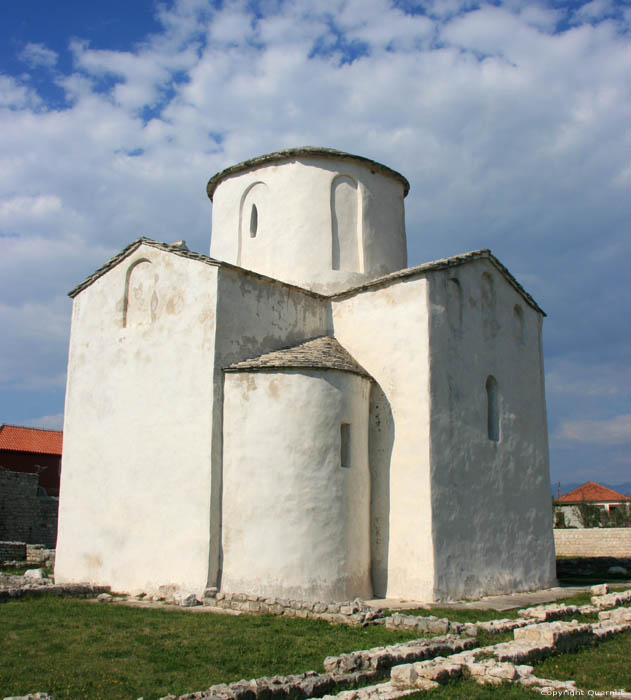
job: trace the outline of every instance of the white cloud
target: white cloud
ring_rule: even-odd
[[[596,362],[583,364],[563,359],[551,362],[551,369],[546,372],[546,392],[549,397],[563,397],[584,399],[623,398],[631,398],[631,366],[622,368],[616,363],[605,364]]]
[[[0,325],[3,329],[3,351],[0,355],[0,385],[4,390],[15,389],[27,391],[39,391],[63,388],[65,384],[65,371],[66,347],[70,322],[70,305],[63,295],[49,300],[27,301],[14,304],[0,303]]]
[[[608,16],[614,15],[614,6],[611,0],[593,0],[581,5],[575,12],[574,18],[576,22],[595,20],[600,20]]]
[[[30,218],[41,219],[46,218],[59,212],[61,208],[61,201],[58,196],[48,195],[42,195],[40,196],[14,196],[0,201],[0,227],[5,226],[11,226],[16,219]]]
[[[42,104],[41,98],[30,88],[22,84],[15,78],[5,75],[0,74],[0,109],[14,109],[29,108],[34,109],[38,107]]]
[[[27,43],[20,54],[20,58],[29,65],[34,68],[40,67],[53,68],[57,62],[58,58],[57,53],[40,43]]]
[[[30,427],[40,428],[52,430],[63,430],[63,424],[64,414],[60,412],[59,414],[47,415],[37,418],[27,419],[20,424]]]
[[[612,414],[602,407],[615,399],[618,415],[626,415],[631,371],[623,358],[629,343],[627,262],[629,255],[631,124],[629,16],[603,2],[584,4],[578,16],[525,0],[511,0],[498,6],[464,0],[411,1],[273,0],[257,3],[258,13],[244,0],[227,0],[219,8],[206,0],[179,0],[156,10],[163,30],[120,52],[73,41],[74,68],[65,73],[47,47],[33,43],[22,55],[48,69],[29,75],[0,76],[0,299],[0,317],[15,336],[0,352],[0,372],[22,386],[63,377],[69,307],[64,293],[132,239],[145,234],[165,241],[185,238],[193,249],[208,251],[210,207],[203,188],[211,174],[237,161],[286,146],[322,145],[367,155],[402,171],[413,185],[406,203],[410,264],[488,246],[518,275],[550,315],[544,329],[553,424],[571,426],[569,403],[588,398],[581,421]],[[66,93],[67,107],[55,108],[32,87],[48,78]],[[555,30],[563,20],[575,22],[567,32]],[[424,14],[405,14],[404,8],[422,7]],[[53,318],[56,330],[37,319]]]
[[[631,443],[631,414],[624,414],[605,420],[571,420],[562,422],[559,431],[555,437],[560,440],[579,443],[589,443],[610,446]]]

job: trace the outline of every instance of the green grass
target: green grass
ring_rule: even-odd
[[[631,630],[601,643],[592,648],[586,648],[573,653],[560,655],[546,659],[535,666],[535,674],[540,677],[554,679],[574,679],[580,689],[607,690],[623,688],[631,692]]]
[[[274,675],[299,673],[309,670],[321,671],[324,656],[394,643],[417,637],[417,633],[386,630],[382,625],[359,628],[329,624],[323,621],[267,616],[232,616],[174,610],[138,608],[46,596],[39,598],[26,598],[0,605],[0,697],[43,691],[53,694],[57,700],[133,700],[140,696],[150,700],[172,693],[179,694],[201,690],[217,683]]]
[[[140,696],[152,700],[165,695],[199,691],[217,683],[313,670],[321,671],[324,657],[354,650],[366,649],[418,637],[417,633],[386,630],[382,625],[363,628],[330,625],[322,621],[268,616],[233,616],[177,610],[138,608],[47,596],[40,598],[27,598],[0,605],[0,697],[46,690],[60,700],[133,700]],[[534,668],[538,677],[575,680],[586,689],[631,688],[631,631],[590,649],[549,659]],[[421,696],[433,700],[498,697],[517,698],[541,697],[524,688],[510,686],[480,687],[470,681],[462,681]],[[513,634],[492,635],[480,631],[477,641],[483,646],[511,639]],[[435,609],[424,614],[448,611],[456,620],[463,610]],[[504,612],[467,610],[479,619],[484,612],[504,617]],[[573,602],[586,602],[574,595]]]
[[[10,567],[0,567],[0,574],[23,575],[27,570],[31,569],[42,568],[49,577],[52,577],[53,571],[51,568],[46,567],[35,564],[26,566],[14,568]]]

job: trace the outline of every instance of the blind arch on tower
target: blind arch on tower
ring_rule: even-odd
[[[363,265],[360,236],[359,190],[357,181],[349,175],[339,175],[331,182],[331,211],[332,233],[332,269],[344,271],[361,272]]]

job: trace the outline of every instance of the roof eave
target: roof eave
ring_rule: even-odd
[[[346,290],[330,295],[331,299],[341,299],[370,289],[395,283],[400,280],[422,275],[432,272],[469,263],[476,260],[485,259],[492,263],[511,286],[523,297],[525,302],[544,317],[547,315],[534,299],[523,287],[504,265],[495,257],[489,249],[479,249],[451,257],[428,262],[417,266],[400,270],[366,282]]]
[[[198,260],[206,264],[219,267],[222,263],[202,254],[193,252],[183,248],[156,241],[146,237],[140,237],[132,242],[93,273],[87,277],[84,281],[72,289],[68,294],[69,297],[74,299],[78,294],[112,269],[143,245],[149,246],[163,251],[172,254],[192,260]]]
[[[364,164],[400,181],[404,189],[404,198],[408,194],[410,187],[409,181],[400,173],[378,162],[365,157],[328,148],[311,146],[304,146],[279,150],[271,153],[255,157],[230,166],[212,176],[208,182],[206,190],[208,197],[212,201],[216,189],[221,182],[232,175],[279,161],[303,157],[328,157],[346,160],[353,160]]]

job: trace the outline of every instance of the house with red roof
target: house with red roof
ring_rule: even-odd
[[[52,430],[2,424],[0,424],[0,468],[15,472],[30,473],[35,473],[39,475],[39,487],[43,488],[48,496],[59,497],[63,432]]]
[[[584,484],[560,496],[556,500],[557,512],[562,512],[566,526],[575,527],[583,527],[583,523],[578,511],[578,506],[585,503],[599,508],[611,514],[615,510],[631,512],[631,498],[612,489],[590,480]]]

